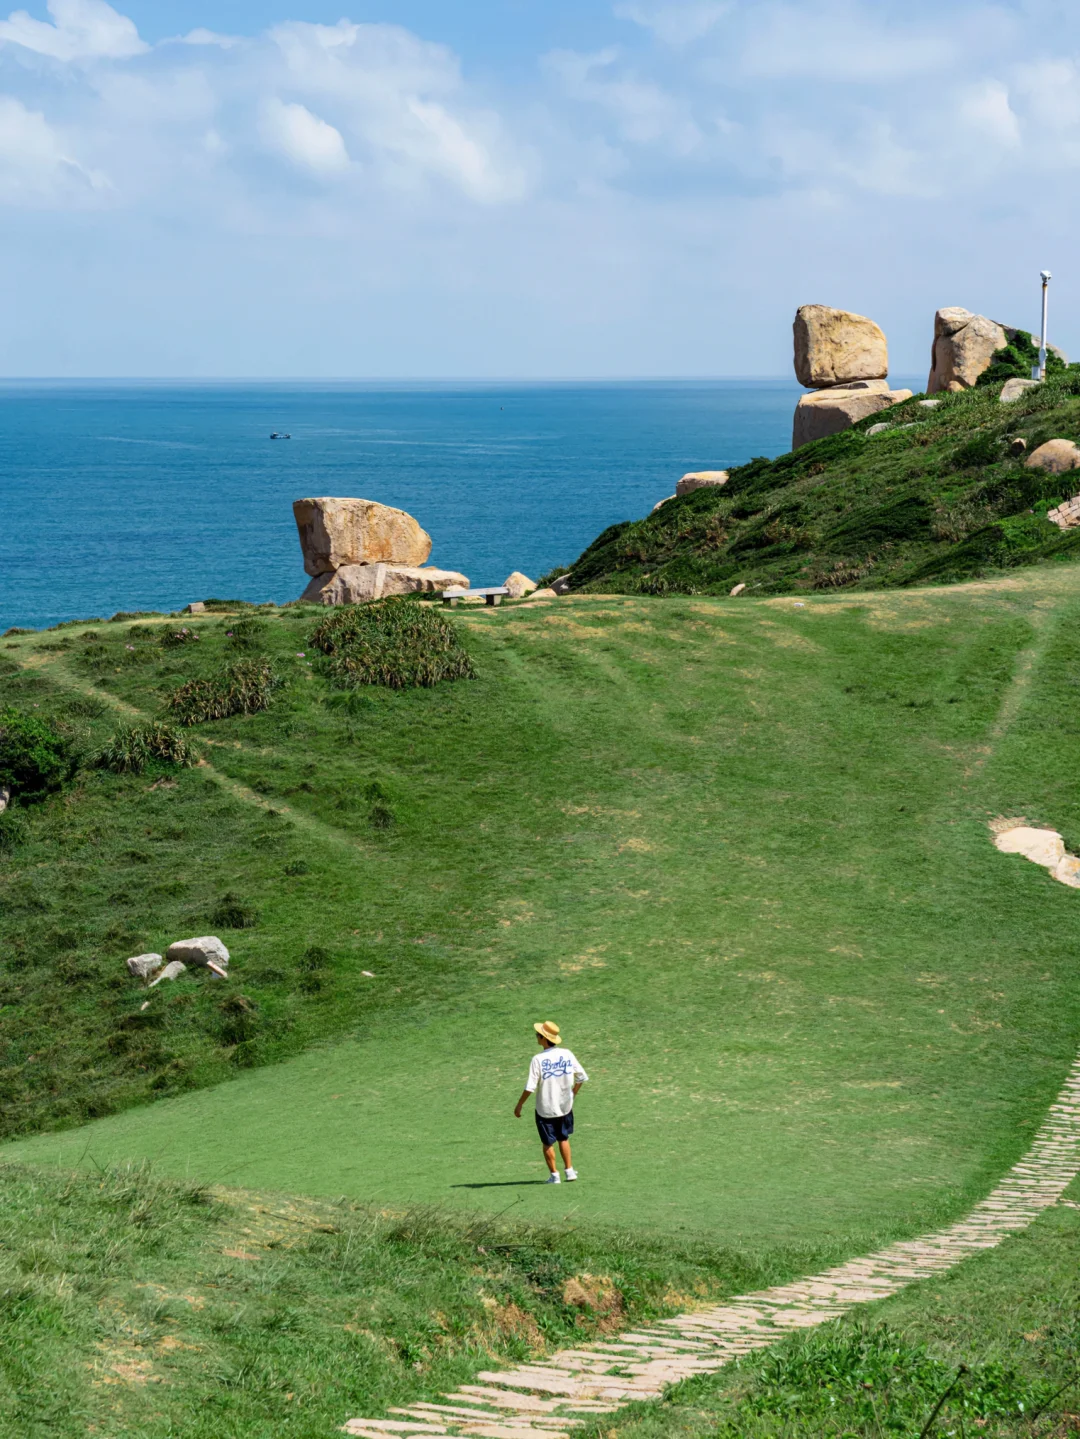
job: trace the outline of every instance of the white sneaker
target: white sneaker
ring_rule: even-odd
[[[550,1173],[546,1182],[549,1184],[560,1184],[560,1176],[556,1173]]]
[[[571,1182],[578,1180],[578,1175],[575,1169],[571,1168],[567,1168],[565,1172],[566,1180]]]

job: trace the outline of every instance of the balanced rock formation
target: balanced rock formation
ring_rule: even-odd
[[[960,307],[944,307],[935,313],[931,368],[926,391],[931,394],[941,391],[958,391],[974,387],[979,377],[991,364],[994,353],[1007,345],[1009,337],[1005,327],[987,318]]]
[[[1080,448],[1073,441],[1062,438],[1054,438],[1037,447],[1024,461],[1025,467],[1042,469],[1052,474],[1062,474],[1080,467]]]
[[[796,407],[793,429],[792,448],[797,448],[812,441],[845,430],[869,415],[876,413],[911,397],[913,392],[907,389],[892,390],[884,380],[861,382],[848,386],[825,389],[803,396]]]
[[[861,315],[821,305],[802,305],[797,312],[793,327],[795,371],[800,384],[811,389],[842,385],[854,380],[883,379],[889,374],[886,337],[873,321]]]
[[[910,390],[890,390],[887,379],[888,361],[886,338],[880,328],[867,317],[821,305],[800,306],[793,325],[795,371],[800,383],[815,392],[800,399],[794,417],[792,449],[848,428],[859,420],[910,397]]]
[[[729,474],[727,470],[711,471],[688,472],[677,482],[675,496],[680,497],[693,492],[701,488],[723,486],[728,482]]]
[[[293,505],[306,572],[313,577],[351,565],[384,563],[408,566],[422,566],[431,554],[432,540],[413,517],[401,510],[364,499],[323,497],[296,500]]]
[[[470,580],[462,574],[437,568],[372,563],[344,565],[335,571],[318,575],[312,579],[301,596],[302,602],[332,605],[364,603],[394,595],[416,592],[440,592],[448,587],[458,585],[468,588]]]
[[[365,499],[320,497],[297,500],[293,506],[306,572],[312,577],[300,601],[328,605],[363,603],[393,595],[420,592],[437,592],[454,585],[469,586],[469,579],[462,574],[424,565],[433,547],[430,535],[406,512]]]

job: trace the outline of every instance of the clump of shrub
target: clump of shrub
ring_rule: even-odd
[[[374,829],[386,831],[394,825],[396,817],[389,803],[389,795],[379,781],[372,781],[365,790],[365,798],[369,805],[369,822]]]
[[[234,647],[245,650],[258,649],[264,641],[267,631],[266,623],[255,616],[245,615],[232,622],[223,622],[228,642]]]
[[[399,689],[433,686],[443,681],[475,678],[475,670],[454,626],[435,610],[408,597],[395,597],[382,601],[337,610],[313,630],[309,643],[324,656],[323,669],[330,679],[345,689],[367,684]]]
[[[197,763],[198,755],[188,738],[180,731],[164,723],[152,722],[118,730],[97,757],[97,764],[116,773],[139,774],[154,763],[190,767]]]
[[[994,352],[990,365],[977,379],[976,386],[983,387],[1002,383],[1013,377],[1030,378],[1039,358],[1039,347],[1030,333],[1022,330],[1008,331],[1010,337],[1006,346]],[[1046,366],[1047,377],[1063,374],[1068,368],[1064,360],[1052,350],[1048,350]]]
[[[218,900],[210,916],[211,923],[219,927],[229,929],[243,929],[256,927],[260,919],[257,909],[241,900],[235,893],[228,891]]]
[[[24,802],[36,800],[59,788],[72,772],[74,761],[69,741],[46,719],[23,712],[13,707],[0,708],[0,788],[9,789],[15,799]]]
[[[190,681],[175,691],[166,701],[166,707],[180,724],[187,726],[243,714],[252,714],[268,709],[278,680],[268,659],[240,660],[216,676]]]
[[[224,1045],[237,1045],[252,1041],[257,1028],[256,1005],[246,996],[241,993],[234,993],[223,1000],[220,1006],[223,1021],[220,1034]]]
[[[185,626],[177,629],[165,628],[161,631],[160,640],[161,647],[166,649],[175,648],[194,642],[198,642],[201,637],[198,631]]]
[[[300,959],[298,967],[300,971],[299,987],[302,993],[315,994],[322,990],[326,971],[330,966],[331,958],[327,950],[321,946],[313,945],[308,948]]]

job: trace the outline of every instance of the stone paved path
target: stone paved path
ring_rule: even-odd
[[[1042,1211],[1057,1202],[1080,1169],[1080,1057],[1029,1150],[988,1197],[957,1222],[937,1232],[895,1244],[794,1283],[736,1297],[722,1305],[662,1320],[652,1326],[553,1354],[548,1359],[509,1369],[483,1372],[440,1403],[422,1403],[391,1410],[391,1417],[348,1419],[342,1432],[371,1439],[421,1439],[427,1435],[465,1435],[496,1439],[557,1439],[599,1414],[612,1412],[627,1402],[658,1397],[666,1386],[700,1372],[713,1372],[741,1355],[773,1344],[788,1331],[822,1324],[865,1302],[886,1298],[912,1282],[941,1274],[970,1255],[996,1246],[1007,1236],[1028,1226]]]

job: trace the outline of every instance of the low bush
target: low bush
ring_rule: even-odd
[[[239,660],[216,676],[189,681],[167,698],[166,707],[181,724],[188,726],[237,715],[258,713],[269,708],[273,691],[279,682],[268,659]]]
[[[312,631],[309,644],[324,656],[323,670],[333,682],[345,688],[363,685],[379,685],[397,689],[432,686],[446,680],[469,679],[476,677],[472,661],[461,644],[456,627],[435,610],[408,597],[395,597],[370,604],[338,609]]]
[[[8,707],[0,711],[0,788],[10,789],[14,798],[22,802],[33,801],[58,788],[71,774],[73,759],[69,742],[48,720]]]
[[[97,766],[119,773],[142,773],[147,767],[156,763],[186,767],[194,766],[199,758],[190,741],[183,733],[163,723],[154,722],[118,730],[97,757]]]
[[[236,648],[246,650],[259,649],[265,641],[267,630],[265,622],[254,616],[246,615],[234,621],[224,621],[223,625],[228,643]]]
[[[242,929],[258,927],[259,914],[256,908],[240,899],[235,893],[229,891],[222,895],[211,912],[210,920],[213,925],[227,929]]]
[[[160,643],[163,648],[176,648],[192,642],[198,642],[201,638],[198,632],[185,626],[177,629],[164,628],[160,636]]]

